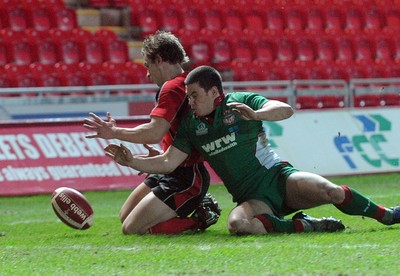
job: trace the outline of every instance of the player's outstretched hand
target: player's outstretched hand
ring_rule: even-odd
[[[87,129],[96,133],[86,135],[85,137],[88,138],[97,138],[110,139],[114,138],[114,130],[116,126],[116,122],[115,119],[111,118],[111,116],[110,112],[107,112],[106,116],[106,120],[104,120],[92,112],[88,114],[92,117],[90,118],[86,118],[85,117],[83,126]]]
[[[243,119],[248,120],[255,120],[257,119],[257,115],[255,111],[251,108],[245,104],[236,102],[231,102],[233,103],[228,103],[227,106],[232,109],[233,113],[234,112]]]
[[[148,157],[160,155],[164,152],[152,146],[147,144],[143,144],[143,145],[148,151],[148,155],[147,155]]]
[[[122,144],[118,145],[114,144],[110,144],[104,148],[105,154],[119,164],[123,166],[128,166],[128,168],[130,163],[133,159],[133,156],[130,150]]]

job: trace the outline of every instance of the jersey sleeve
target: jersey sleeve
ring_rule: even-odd
[[[238,102],[243,103],[255,110],[261,109],[263,105],[267,102],[268,102],[268,99],[260,95],[254,93],[248,92],[235,92],[230,94],[230,96],[227,101],[228,103],[233,102]]]
[[[190,141],[188,127],[188,123],[187,116],[185,116],[185,117],[181,122],[178,129],[177,133],[173,142],[173,146],[186,153],[190,154],[192,151],[192,145]]]
[[[155,108],[151,111],[150,116],[162,117],[169,122],[173,120],[176,115],[177,111],[182,103],[185,96],[185,94],[172,88],[170,85],[166,85],[161,88],[159,97],[158,102]]]

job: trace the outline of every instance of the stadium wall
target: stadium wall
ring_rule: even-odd
[[[54,189],[64,186],[75,188],[82,191],[93,190],[132,189],[142,182],[144,176],[139,176],[137,171],[119,166],[103,154],[103,149],[106,144],[119,141],[84,138],[87,133],[82,126],[82,119],[69,119],[46,120],[42,119],[16,122],[2,122],[0,130],[0,196],[9,196],[51,193]],[[291,119],[277,122],[265,122],[264,124],[269,134],[271,146],[281,155],[282,159],[288,160],[299,169],[329,176],[400,172],[399,160],[400,156],[400,110],[396,108],[372,109],[365,108],[361,109],[310,111],[298,111]],[[131,127],[148,121],[148,117],[138,117],[134,118],[117,118],[118,125]],[[126,144],[135,154],[145,154],[146,150],[142,145]],[[220,183],[219,179],[212,171],[212,183]]]

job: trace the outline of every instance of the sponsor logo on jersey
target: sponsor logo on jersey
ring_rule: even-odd
[[[231,125],[235,123],[236,122],[236,118],[234,114],[233,114],[231,110],[225,110],[223,116],[223,123],[226,125]]]
[[[208,134],[208,129],[205,123],[201,122],[197,127],[195,131],[197,137],[198,136],[204,135]]]
[[[234,133],[227,134],[227,135],[216,140],[206,144],[202,146],[202,148],[209,156],[213,156],[220,153],[225,151],[233,147],[237,146],[236,138],[236,134],[233,132]]]

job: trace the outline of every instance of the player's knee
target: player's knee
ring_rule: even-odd
[[[136,225],[132,223],[126,220],[125,220],[122,225],[122,233],[125,235],[131,235],[136,234],[140,235],[145,233],[147,231],[143,231],[134,226]]]
[[[248,220],[241,218],[230,218],[228,221],[228,229],[230,233],[230,234],[237,235],[244,235],[249,233],[248,228],[249,223]]]
[[[342,203],[345,197],[345,193],[342,187],[338,186],[336,186],[328,190],[328,194],[332,204],[338,204]]]

